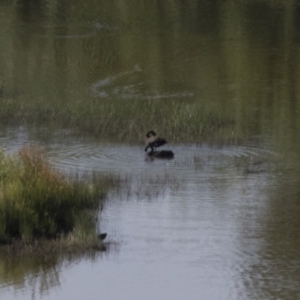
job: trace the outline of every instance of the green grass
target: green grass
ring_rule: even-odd
[[[11,156],[6,156],[1,150],[0,155],[0,241],[18,240],[22,240],[26,241],[38,238],[55,238],[67,236],[69,240],[96,238],[96,233],[98,210],[105,196],[106,191],[110,185],[114,184],[112,179],[108,177],[100,177],[94,176],[89,182],[68,177],[62,174],[51,166],[43,152],[36,148],[22,148],[17,155]]]
[[[234,130],[235,121],[228,117],[224,117],[224,112],[217,113],[198,101],[187,100],[183,101],[167,99],[163,100],[159,99],[155,100],[120,100],[112,99],[100,100],[97,98],[93,98],[70,101],[60,101],[60,99],[53,99],[51,102],[43,103],[37,99],[33,99],[26,101],[19,98],[13,98],[9,99],[4,97],[0,99],[1,110],[0,115],[0,121],[3,125],[20,123],[31,125],[52,125],[56,127],[76,129],[81,132],[86,132],[94,136],[108,137],[120,141],[134,141],[143,140],[145,133],[150,130],[155,130],[174,142],[200,142],[214,140],[232,140],[236,138]]]

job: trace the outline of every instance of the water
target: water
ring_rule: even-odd
[[[63,122],[54,129],[42,120],[32,122],[22,115],[17,125],[1,123],[0,144],[10,154],[25,145],[39,145],[46,150],[53,165],[65,172],[113,172],[124,180],[120,189],[110,191],[101,219],[101,228],[107,233],[111,246],[108,252],[87,256],[13,259],[0,258],[0,299],[20,299],[128,299],[299,299],[300,260],[299,207],[300,188],[299,141],[300,116],[298,89],[299,83],[299,41],[298,24],[299,4],[294,0],[284,1],[171,1],[149,3],[138,1],[50,1],[0,0],[0,102],[7,112],[16,105],[25,113],[53,119],[51,124],[57,122],[54,108],[57,103],[64,103],[71,113],[91,113],[89,106],[82,112],[76,111],[77,104],[83,102],[99,105],[116,99],[129,104],[131,100],[150,101],[201,102],[213,112],[234,119],[233,133],[247,138],[247,144],[225,145],[169,143],[165,148],[176,152],[173,160],[149,160],[145,157],[143,141],[138,139],[134,144],[126,143],[116,135],[109,140],[83,133]]]
[[[46,144],[52,163],[65,171],[111,171],[126,178],[130,173],[130,190],[127,184],[118,192],[112,191],[102,216],[101,226],[114,246],[108,253],[95,259],[82,258],[66,266],[56,263],[43,276],[52,278],[53,268],[57,271],[53,285],[45,285],[41,278],[32,284],[26,280],[31,272],[39,279],[39,271],[24,271],[24,283],[18,286],[14,275],[0,290],[6,299],[30,299],[34,298],[53,299],[80,298],[96,299],[101,295],[109,299],[138,299],[143,298],[146,292],[148,298],[182,299],[187,293],[191,299],[267,299],[273,290],[280,286],[288,263],[294,261],[294,273],[286,286],[276,293],[281,297],[298,292],[296,285],[298,253],[294,239],[298,237],[297,229],[287,225],[289,236],[282,232],[281,225],[297,215],[297,211],[290,211],[288,216],[270,211],[281,188],[277,183],[280,173],[274,169],[278,164],[278,154],[271,151],[265,145],[241,147],[225,146],[221,147],[188,145],[169,145],[175,152],[175,160],[146,160],[143,151],[143,145],[135,146],[105,143],[89,138],[65,138],[63,133],[59,133]],[[34,143],[43,146],[44,141],[30,140],[23,127],[10,129],[0,140],[6,152],[14,152],[24,145]],[[281,174],[287,182],[291,180],[291,174]],[[294,201],[287,195],[285,201]],[[286,252],[286,246],[291,250]]]

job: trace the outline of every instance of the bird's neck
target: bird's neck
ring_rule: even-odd
[[[153,146],[149,146],[150,150],[149,155],[153,155],[154,153],[154,147]]]

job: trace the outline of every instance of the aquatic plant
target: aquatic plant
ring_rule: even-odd
[[[167,99],[161,102],[161,99],[155,100],[145,100],[133,99],[125,101],[118,99],[100,100],[95,98],[79,99],[75,100],[77,101],[54,99],[46,103],[42,103],[37,99],[32,99],[28,102],[18,98],[4,98],[0,99],[1,110],[0,113],[0,121],[3,125],[12,124],[42,125],[46,124],[55,128],[69,128],[88,133],[94,136],[108,137],[116,140],[129,141],[144,140],[144,134],[150,128],[163,133],[170,141],[177,142],[199,142],[213,140],[232,140],[236,138],[235,123],[231,117],[225,116],[223,112],[219,114],[199,101],[186,100],[182,101]]]
[[[82,179],[68,177],[51,166],[44,152],[35,147],[28,147],[20,150],[17,155],[11,156],[6,156],[1,149],[0,154],[0,241],[6,242],[12,239],[19,239],[26,240],[36,238],[57,238],[68,234],[70,239],[76,237],[82,238],[91,235],[96,237],[96,230],[98,210],[104,198],[108,185],[113,183],[110,179],[94,175],[89,182]]]

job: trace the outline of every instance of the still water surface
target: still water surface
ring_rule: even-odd
[[[108,299],[184,299],[272,299],[273,295],[279,299],[295,299],[299,294],[298,283],[300,262],[298,258],[299,234],[297,228],[289,225],[297,224],[298,206],[293,205],[293,194],[278,185],[278,178],[288,186],[293,175],[279,167],[278,154],[269,150],[267,144],[258,146],[257,140],[247,147],[222,147],[187,145],[168,145],[176,153],[175,159],[168,161],[161,160],[149,161],[144,156],[142,144],[135,146],[105,143],[87,138],[66,138],[60,134],[46,143],[28,137],[26,128],[11,129],[0,140],[6,152],[13,152],[23,145],[35,143],[47,147],[52,161],[56,166],[65,170],[100,171],[111,171],[131,180],[119,191],[110,193],[102,218],[101,227],[109,234],[109,239],[114,245],[111,250],[95,259],[82,258],[66,266],[61,265],[56,268],[55,281],[53,277],[53,271],[49,270],[47,285],[43,282],[42,274],[31,270],[21,285],[13,276],[1,286],[1,295],[6,299],[99,299],[99,295]],[[278,213],[273,211],[279,193],[284,194],[284,203],[291,203],[291,209],[282,208]],[[47,270],[42,273],[47,279]],[[37,279],[29,281],[32,276]]]
[[[0,102],[9,111],[20,107],[20,120],[40,120],[33,126],[1,125],[0,144],[9,154],[28,144],[38,144],[45,148],[55,166],[66,172],[110,171],[125,180],[120,190],[110,192],[102,215],[101,228],[106,231],[112,246],[105,254],[37,262],[34,257],[12,261],[0,257],[0,298],[6,300],[51,299],[171,299],[230,299],[300,299],[300,263],[300,176],[299,33],[299,4],[295,1],[185,1],[144,2],[140,1],[56,1],[0,0]],[[43,117],[56,121],[56,111],[52,108],[64,104],[70,114],[86,114],[88,119],[94,107],[113,100],[128,102],[132,99],[146,101],[177,101],[185,103],[202,103],[211,110],[234,120],[234,130],[249,140],[247,145],[221,146],[171,143],[166,146],[175,152],[175,159],[169,161],[145,160],[142,141],[127,145],[115,135],[110,142],[92,138],[85,134],[73,135],[77,128],[70,128],[64,123],[58,127],[68,129],[51,131],[42,121]]]

